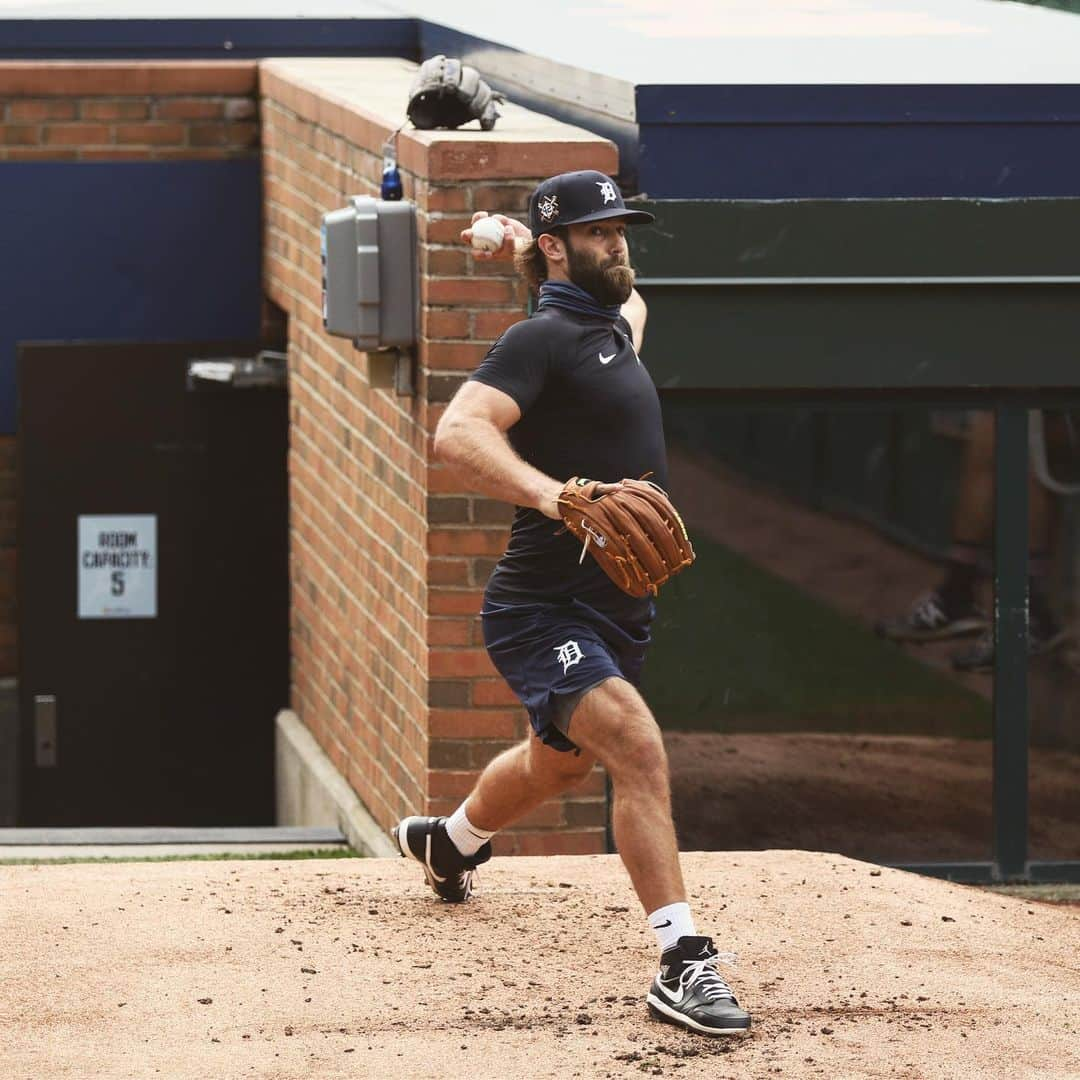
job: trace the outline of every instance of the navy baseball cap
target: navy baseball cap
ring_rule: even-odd
[[[598,171],[586,170],[561,174],[545,180],[538,185],[529,200],[529,227],[534,238],[557,227],[617,217],[626,220],[628,224],[646,224],[655,220],[652,214],[639,210],[628,210],[618,187],[611,178]]]

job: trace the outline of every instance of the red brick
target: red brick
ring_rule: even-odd
[[[0,95],[55,97],[84,97],[109,95],[136,96],[150,94],[186,94],[209,93],[233,96],[254,93],[257,85],[257,61],[76,61],[0,61]]]
[[[513,298],[513,289],[511,283],[506,280],[465,278],[442,278],[422,282],[422,298],[424,303],[435,305],[460,305],[509,304]]]
[[[50,124],[45,128],[43,142],[48,144],[65,145],[101,145],[113,142],[110,129],[107,125],[75,123],[71,124]]]
[[[6,145],[32,146],[38,144],[41,140],[42,130],[38,125],[16,124],[4,124],[0,130],[0,140]]]
[[[473,334],[476,339],[495,339],[499,337],[512,325],[526,318],[526,312],[518,309],[508,311],[497,310],[477,311],[473,317]]]
[[[7,118],[9,122],[29,122],[74,120],[76,116],[76,105],[75,101],[51,100],[15,100],[8,104]]]
[[[472,766],[472,743],[467,740],[456,740],[438,739],[430,741],[428,751],[428,765],[434,769],[466,769]]]
[[[564,808],[561,800],[552,799],[535,808],[524,817],[514,822],[514,829],[535,829],[558,828],[567,824],[564,813]]]
[[[506,683],[501,679],[481,679],[475,680],[472,684],[472,701],[477,706],[505,706],[520,705],[518,698]]]
[[[444,585],[469,585],[470,567],[467,559],[431,559],[428,563],[428,572],[427,576],[428,584],[433,586]]]
[[[448,187],[429,186],[426,192],[425,203],[428,210],[434,212],[446,212],[471,210],[472,201],[470,189],[464,185],[456,184]]]
[[[430,464],[428,470],[428,492],[434,494],[462,494],[466,491],[461,478],[451,467],[434,464]]]
[[[184,125],[175,123],[171,124],[145,123],[147,124],[121,124],[116,127],[116,142],[122,144],[159,145],[175,145],[184,143],[187,131]]]
[[[451,615],[462,614],[477,615],[481,609],[483,597],[483,590],[462,590],[428,589],[428,612],[433,615]]]
[[[460,244],[460,233],[471,225],[471,216],[442,216],[435,218],[419,215],[419,237],[422,242],[441,244]]]
[[[494,668],[485,650],[477,648],[465,648],[461,649],[431,649],[429,653],[429,672],[432,678],[466,678],[480,676],[488,676],[494,674]]]
[[[422,247],[421,272],[428,275],[437,276],[460,276],[469,274],[470,256],[463,248],[436,248]]]
[[[427,773],[428,786],[427,791],[429,797],[463,797],[469,794],[474,786],[477,778],[477,773],[471,770],[467,771],[433,770],[429,769]]]
[[[603,853],[606,849],[606,839],[604,829],[591,830],[560,830],[548,832],[512,833],[500,833],[495,839],[500,841],[499,846],[492,844],[496,854],[531,856],[542,855],[578,855]]]
[[[259,123],[253,121],[239,121],[226,123],[226,140],[228,144],[243,147],[251,147],[259,145],[260,131]]]
[[[521,733],[521,714],[503,710],[499,711],[482,709],[454,710],[434,708],[429,711],[429,734],[431,738],[471,738],[514,739]]]
[[[87,121],[135,121],[144,120],[148,117],[150,109],[149,102],[144,100],[117,99],[119,100],[92,100],[80,102],[80,118]]]
[[[441,556],[464,555],[501,555],[505,546],[505,531],[500,529],[487,530],[465,529],[432,529],[428,536],[428,550],[432,555]]]
[[[476,210],[484,210],[490,213],[501,213],[507,216],[524,219],[527,212],[529,199],[534,185],[506,184],[504,185],[479,185],[473,188],[473,202]]]
[[[0,148],[0,160],[49,161],[76,160],[80,157],[79,151],[73,149],[13,147],[11,148]]]
[[[164,121],[219,120],[223,119],[225,109],[223,101],[204,98],[172,98],[158,101],[154,110],[156,119]]]
[[[426,342],[421,345],[421,359],[431,370],[463,370],[472,371],[480,364],[489,350],[488,344],[468,343]]]
[[[466,338],[469,334],[469,313],[461,310],[435,310],[424,308],[422,312],[421,321],[421,334],[429,339],[446,338]]]
[[[563,811],[566,824],[572,828],[578,827],[606,828],[607,818],[607,803],[605,799],[577,800],[565,799],[563,805]]]
[[[428,623],[427,639],[430,645],[449,646],[464,646],[471,643],[471,621],[464,619],[430,619]]]

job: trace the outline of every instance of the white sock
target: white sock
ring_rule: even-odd
[[[677,944],[679,939],[684,936],[696,936],[695,924],[688,903],[681,902],[665,906],[649,914],[647,919],[656,936],[662,953]]]
[[[461,854],[467,856],[473,855],[495,834],[479,828],[471,823],[465,813],[465,802],[447,819],[446,827],[449,837]]]

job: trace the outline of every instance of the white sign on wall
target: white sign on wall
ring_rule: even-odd
[[[156,586],[157,556],[156,515],[78,515],[78,618],[156,618]]]

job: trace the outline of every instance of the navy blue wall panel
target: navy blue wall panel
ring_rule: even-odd
[[[640,129],[639,187],[653,198],[834,198],[1075,196],[1080,193],[1080,85],[1073,86],[827,87],[638,87],[637,100]]]
[[[261,186],[258,159],[230,161],[98,163],[0,163],[0,204],[3,208],[3,258],[0,262],[0,434],[16,430],[15,351],[19,340],[257,340],[260,326],[261,284]]]
[[[171,58],[251,59],[272,56],[318,55],[337,56],[396,56],[413,59],[417,50],[418,29],[416,19],[200,19],[0,20],[0,58],[26,60],[50,58],[166,59]]]

